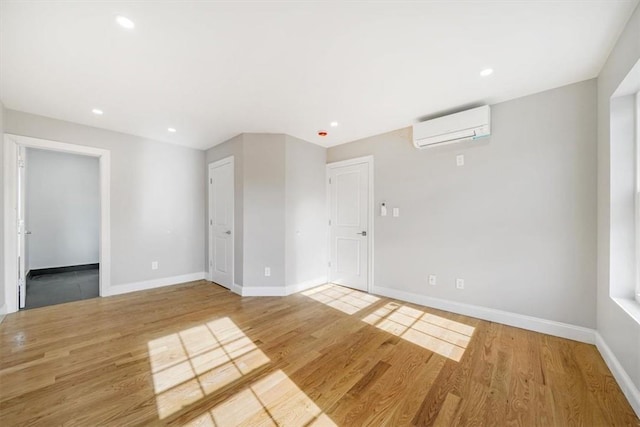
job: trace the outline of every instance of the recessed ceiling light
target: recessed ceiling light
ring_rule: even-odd
[[[176,131],[176,129],[171,127],[170,126],[167,130],[172,133],[175,133]]]
[[[334,121],[330,123],[331,128],[332,127],[336,127],[338,126],[338,122],[336,121]]]
[[[131,20],[128,18],[121,15],[120,15],[116,17],[116,22],[121,26],[124,28],[128,29],[132,29],[135,27],[135,23]]]
[[[99,109],[95,108],[93,110],[92,108],[92,113],[94,113],[96,115],[103,115],[103,111]]]
[[[481,76],[485,77],[491,75],[493,73],[493,69],[491,68],[485,68],[487,69],[483,69],[480,73]]]

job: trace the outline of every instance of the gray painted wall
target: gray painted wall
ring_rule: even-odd
[[[111,151],[111,206],[112,286],[199,272],[204,271],[204,211],[205,155],[202,151],[145,139],[138,137],[10,110],[5,111],[5,132],[15,134],[107,149]],[[159,270],[151,270],[151,261],[159,261]]]
[[[587,327],[595,327],[596,195],[596,81],[590,80],[492,106],[492,136],[484,140],[423,150],[413,148],[410,128],[330,148],[327,153],[329,162],[373,154],[375,190],[375,285]],[[378,208],[385,201],[389,209],[400,207],[400,217],[379,217]],[[455,156],[464,153],[466,165],[457,168]],[[455,289],[455,278],[465,279],[465,290]],[[428,274],[437,275],[437,286],[427,285]]]
[[[320,280],[326,276],[326,210],[325,175],[326,149],[283,134],[242,134],[207,151],[206,158],[207,164],[234,154],[235,161],[235,250],[235,283],[247,287],[282,287]],[[265,267],[271,268],[271,277],[264,276]]]
[[[636,8],[610,54],[598,78],[598,95],[597,99],[598,115],[598,261],[597,288],[597,329],[633,382],[640,390],[640,325],[636,322],[613,301],[610,296],[611,287],[616,285],[611,282],[611,257],[615,254],[611,250],[610,240],[612,231],[617,225],[611,218],[611,172],[610,109],[610,97],[640,57],[640,8]]]
[[[247,287],[270,286],[283,286],[285,282],[285,142],[283,134],[244,134],[244,283]],[[271,267],[271,277],[264,277],[264,267]]]
[[[208,191],[208,165],[214,162],[230,156],[234,156],[234,187],[235,191],[234,222],[234,282],[239,285],[243,285],[243,215],[244,173],[243,134],[241,134],[233,138],[206,151],[206,159],[207,169],[205,173],[205,197],[206,201],[205,228],[205,268],[208,273],[209,248],[208,237],[209,196]]]
[[[289,136],[285,136],[286,144],[286,195],[285,218],[286,235],[285,239],[286,285],[291,286],[309,282],[319,283],[327,278],[327,238],[326,173],[326,148]]]
[[[26,263],[27,270],[99,263],[100,196],[99,173],[99,159],[94,157],[27,148],[25,165],[26,195],[26,227],[32,234],[26,237],[26,246],[27,250]]]

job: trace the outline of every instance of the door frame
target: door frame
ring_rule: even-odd
[[[27,269],[28,257],[27,245],[26,210],[27,205],[26,200],[26,171],[28,167],[26,156],[27,152],[25,146],[17,145],[16,149],[18,168],[16,172],[17,184],[16,200],[17,220],[17,234],[22,237],[17,239],[20,246],[17,251],[20,262],[17,263],[18,267],[17,287],[18,297],[18,309],[26,308],[26,292],[27,276],[30,270]]]
[[[328,240],[328,251],[329,263],[332,258],[331,230],[329,224],[331,217],[331,189],[329,183],[330,173],[332,169],[366,163],[369,165],[368,172],[368,228],[367,251],[368,255],[367,260],[367,292],[372,294],[374,286],[374,209],[374,155],[368,155],[360,157],[339,161],[328,163],[326,166],[326,188]],[[327,262],[327,277],[329,282],[331,282],[331,269]]]
[[[4,194],[4,261],[5,305],[3,312],[12,313],[18,311],[18,295],[17,288],[18,272],[17,235],[16,231],[17,221],[17,212],[15,206],[17,199],[17,166],[15,161],[18,146],[96,157],[99,159],[100,201],[99,272],[99,296],[108,296],[111,284],[111,241],[110,218],[110,150],[103,149],[87,146],[10,134],[4,134],[3,142]]]
[[[232,195],[231,204],[231,283],[229,289],[232,290],[236,287],[235,282],[235,157],[233,155],[208,163],[207,184],[207,194],[208,198],[207,202],[208,218],[207,230],[208,232],[208,261],[207,276],[208,280],[213,282],[212,265],[213,267],[213,211],[212,206],[213,202],[212,193],[213,189],[212,184],[212,170],[216,167],[220,166],[226,163],[230,163],[232,179],[231,182],[231,193]]]

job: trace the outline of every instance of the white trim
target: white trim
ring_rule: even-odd
[[[241,296],[242,294],[242,286],[236,283],[234,283],[231,289],[231,293],[232,292],[236,294]]]
[[[365,163],[369,164],[368,173],[368,235],[367,243],[368,263],[367,292],[372,294],[374,287],[374,212],[375,208],[374,197],[374,155],[368,155],[360,157],[329,163],[326,166],[327,200],[327,227],[329,227],[328,221],[331,217],[331,196],[329,182],[330,174],[330,170],[335,168],[360,164]],[[330,260],[332,259],[331,248],[331,233],[329,228],[328,236],[328,255]],[[328,267],[327,274],[327,279],[330,279],[330,267]]]
[[[99,261],[100,265],[99,280],[99,295],[104,296],[110,294],[111,273],[110,218],[110,151],[93,147],[9,134],[5,134],[4,143],[4,240],[5,302],[8,314],[18,310],[17,287],[9,284],[17,283],[17,238],[15,228],[17,211],[14,207],[16,200],[16,177],[15,150],[18,145],[28,147],[95,157],[99,157],[100,189],[100,240]]]
[[[233,292],[244,297],[284,296],[286,296],[322,285],[327,283],[327,278],[323,276],[315,279],[288,286],[279,286],[263,287],[259,286],[251,287],[242,286],[234,284]]]
[[[330,280],[331,274],[331,266],[332,256],[331,221],[331,196],[330,173],[329,164],[327,164],[325,169],[326,207],[327,234],[326,236],[327,262],[327,280]]]
[[[162,278],[111,286],[109,290],[109,296],[117,295],[163,287],[168,286],[201,280],[205,280],[205,272],[198,272],[189,274]]]
[[[599,332],[595,331],[595,344],[606,364],[612,373],[623,393],[629,402],[638,417],[640,417],[640,391],[635,385],[630,377],[619,362],[615,355]]]
[[[379,295],[451,312],[507,325],[542,333],[591,344],[595,343],[595,330],[588,328],[534,317],[470,304],[456,302],[379,286],[374,286],[373,293]]]
[[[207,230],[208,236],[208,251],[207,280],[214,282],[211,268],[213,264],[213,260],[212,211],[212,169],[230,162],[231,168],[231,243],[231,283],[229,287],[219,283],[215,282],[226,288],[232,290],[235,283],[235,157],[232,155],[208,164],[207,183],[208,204],[207,208],[208,212]]]
[[[633,319],[640,325],[640,304],[634,299],[611,297],[614,302],[619,305],[622,310],[624,311]]]
[[[634,298],[636,303],[640,304],[640,90],[635,95],[635,117],[634,124],[635,142],[634,146],[635,152],[635,164],[634,162],[636,179],[635,210],[635,238],[636,242],[635,249],[635,265],[636,273],[635,277]],[[634,319],[640,323],[640,321],[636,315]],[[640,82],[637,83],[640,87]]]
[[[374,155],[368,155],[359,157],[328,163],[326,164],[327,168],[333,168],[349,166],[355,165],[363,163],[371,163],[374,159]]]
[[[4,258],[3,262],[4,268],[4,287],[5,313],[12,313],[18,310],[18,300],[17,283],[18,279],[17,258],[17,235],[16,231],[17,223],[17,212],[16,208],[17,200],[17,171],[16,166],[17,145],[14,140],[6,134],[3,142],[4,158],[4,203],[3,207],[4,219]]]
[[[241,291],[241,296],[244,297],[250,296],[251,297],[276,296],[286,296],[286,287],[282,286],[260,287],[261,286],[253,287],[242,286]]]
[[[0,315],[3,315],[8,314],[7,309],[7,305],[6,303],[1,306],[0,307]]]

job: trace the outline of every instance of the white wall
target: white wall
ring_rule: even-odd
[[[611,214],[614,193],[611,186],[616,184],[611,175],[616,171],[611,162],[615,160],[611,155],[614,148],[610,136],[610,98],[628,73],[640,58],[640,8],[636,8],[610,54],[598,78],[598,216],[598,262],[597,285],[597,330],[635,387],[636,397],[640,395],[640,325],[627,314],[610,296],[611,290],[616,288],[616,284],[612,282],[612,262],[616,252],[611,246],[611,239],[619,225]],[[640,396],[635,405],[636,412],[640,413]]]
[[[149,140],[134,136],[10,110],[5,111],[5,132],[14,134],[95,147],[109,150],[111,155],[111,282],[114,293],[128,285],[151,281],[151,285],[170,277],[201,274],[204,270],[205,213],[205,168],[203,151]],[[159,261],[159,270],[151,270],[151,261]]]
[[[592,328],[596,326],[595,309],[596,208],[596,81],[590,80],[492,106],[492,135],[485,140],[424,150],[416,150],[411,143],[411,129],[405,129],[330,148],[327,155],[330,162],[372,154],[375,159],[375,285],[396,290]],[[400,207],[400,217],[379,217],[378,208],[385,201],[389,209]],[[465,278],[465,290],[455,289],[455,278]],[[456,154],[465,154],[465,166],[456,167]],[[428,274],[437,275],[437,286],[427,285]]]
[[[100,194],[99,181],[99,158],[51,151],[26,148],[26,227],[32,234],[27,236],[27,270],[99,263]]]

